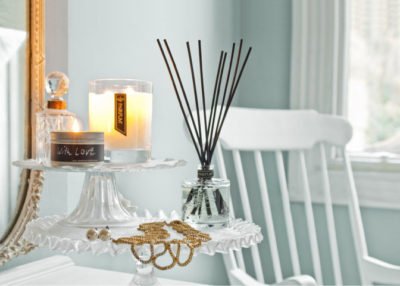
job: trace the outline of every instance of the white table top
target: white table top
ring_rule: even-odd
[[[66,256],[52,256],[54,257],[47,258],[23,265],[14,268],[0,273],[0,285],[86,285],[129,285],[134,273],[128,273],[90,268],[88,267],[76,266],[72,260]],[[202,285],[189,282],[158,278],[161,285],[190,285],[197,286]]]

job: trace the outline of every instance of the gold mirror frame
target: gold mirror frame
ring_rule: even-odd
[[[28,30],[29,32],[27,50],[27,87],[25,99],[25,110],[26,114],[25,131],[25,158],[31,158],[34,153],[35,143],[35,113],[40,110],[43,102],[44,86],[44,70],[45,66],[44,45],[44,0],[27,0],[27,8]],[[22,239],[26,224],[37,217],[39,208],[38,205],[43,184],[43,173],[39,171],[23,170],[21,173],[16,214],[8,229],[0,241],[0,266],[12,258],[22,254],[26,254],[36,246]]]

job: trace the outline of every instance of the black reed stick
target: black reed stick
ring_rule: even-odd
[[[175,93],[179,103],[180,108],[182,113],[185,114],[184,108],[180,98],[178,90],[176,86],[172,72],[167,59],[166,57],[160,41],[158,38],[157,41],[165,63],[167,67]],[[188,128],[191,138],[197,153],[200,160],[202,160],[202,156],[198,148],[197,143],[193,134],[193,132],[186,116],[184,116],[184,119]]]
[[[243,39],[241,39],[240,42],[239,47],[237,60],[235,69],[234,76],[232,81],[231,88],[229,94],[229,98],[232,94],[232,93],[236,78],[239,65],[240,61],[242,47],[243,41]]]
[[[214,138],[213,136],[214,134],[215,121],[218,104],[219,95],[220,91],[221,83],[223,75],[225,64],[227,54],[228,53],[224,52],[223,60],[221,69],[220,73],[219,78],[217,81],[217,86],[218,84],[217,91],[214,95],[215,97],[214,105],[212,109],[211,110],[211,117],[210,121],[211,129],[211,133],[209,145],[212,146],[212,145]],[[211,153],[208,159],[207,164],[210,164],[211,162]]]
[[[215,96],[217,91],[218,81],[221,70],[221,66],[223,59],[224,53],[225,52],[221,51],[219,61],[216,77],[214,85],[214,89],[212,99],[211,105],[211,109],[208,122],[207,128],[208,132],[208,137],[206,138],[209,147],[207,151],[207,160],[203,163],[208,164],[209,158],[210,158],[211,144],[211,139],[212,135],[211,130],[211,124],[213,111],[215,103]]]
[[[174,59],[173,57],[167,41],[168,40],[164,39],[164,43],[167,49],[167,51],[171,60],[179,83],[182,91],[183,95],[188,111],[189,115],[193,125],[193,129],[194,129],[197,136],[198,142],[199,144],[200,138],[199,133],[197,127],[193,118],[192,111],[189,103],[187,97],[181,78]]]
[[[194,95],[195,99],[196,111],[199,134],[200,143],[200,147],[202,155],[203,157],[204,155],[203,146],[202,131],[200,119],[200,111],[198,101],[197,90],[196,85],[196,81],[194,71],[192,58],[191,53],[190,46],[189,42],[186,42],[189,60],[190,64],[191,74],[192,78]],[[203,160],[205,159],[204,157]]]
[[[200,72],[201,84],[202,97],[203,105],[203,113],[204,123],[204,127],[206,134],[205,134],[207,139],[208,137],[207,121],[206,108],[206,104],[204,86],[203,68],[202,59],[202,55],[201,42],[199,39],[198,43],[199,61]],[[206,139],[205,145],[205,149],[208,150],[208,142]],[[203,157],[204,155],[202,163],[206,161],[205,155],[206,157],[206,152],[204,152]]]
[[[223,97],[222,102],[220,107],[221,109],[218,116],[216,132],[218,131],[221,121],[221,116],[223,113],[224,104],[226,99],[226,94],[229,83],[229,82],[231,71],[233,60],[235,48],[235,43],[233,43],[229,66],[227,76],[225,83],[225,85]]]

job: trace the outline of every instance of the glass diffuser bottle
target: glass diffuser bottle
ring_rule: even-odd
[[[188,223],[201,227],[224,227],[229,223],[230,215],[230,211],[229,207],[230,201],[230,181],[213,177],[213,172],[212,165],[198,168],[198,175],[197,179],[183,182],[182,186],[183,196],[183,209],[182,207],[183,220]]]
[[[70,112],[66,109],[67,104],[63,97],[68,91],[69,85],[69,80],[67,76],[60,72],[51,72],[46,78],[46,91],[49,95],[46,108],[42,111],[36,114],[36,160],[42,163],[48,164],[50,161],[51,146],[50,133],[53,131],[79,131],[79,122],[74,113]]]

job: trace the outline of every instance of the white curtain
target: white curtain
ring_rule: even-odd
[[[14,55],[21,45],[25,40],[26,36],[26,32],[18,30],[1,27],[0,28],[0,66],[5,66],[10,59],[13,55]]]
[[[334,0],[330,1],[322,0],[292,0],[292,45],[291,68],[291,88],[290,103],[292,109],[314,109],[322,113],[337,114],[345,114],[345,108],[343,101],[345,97],[347,88],[347,47],[349,32],[349,0]]]

